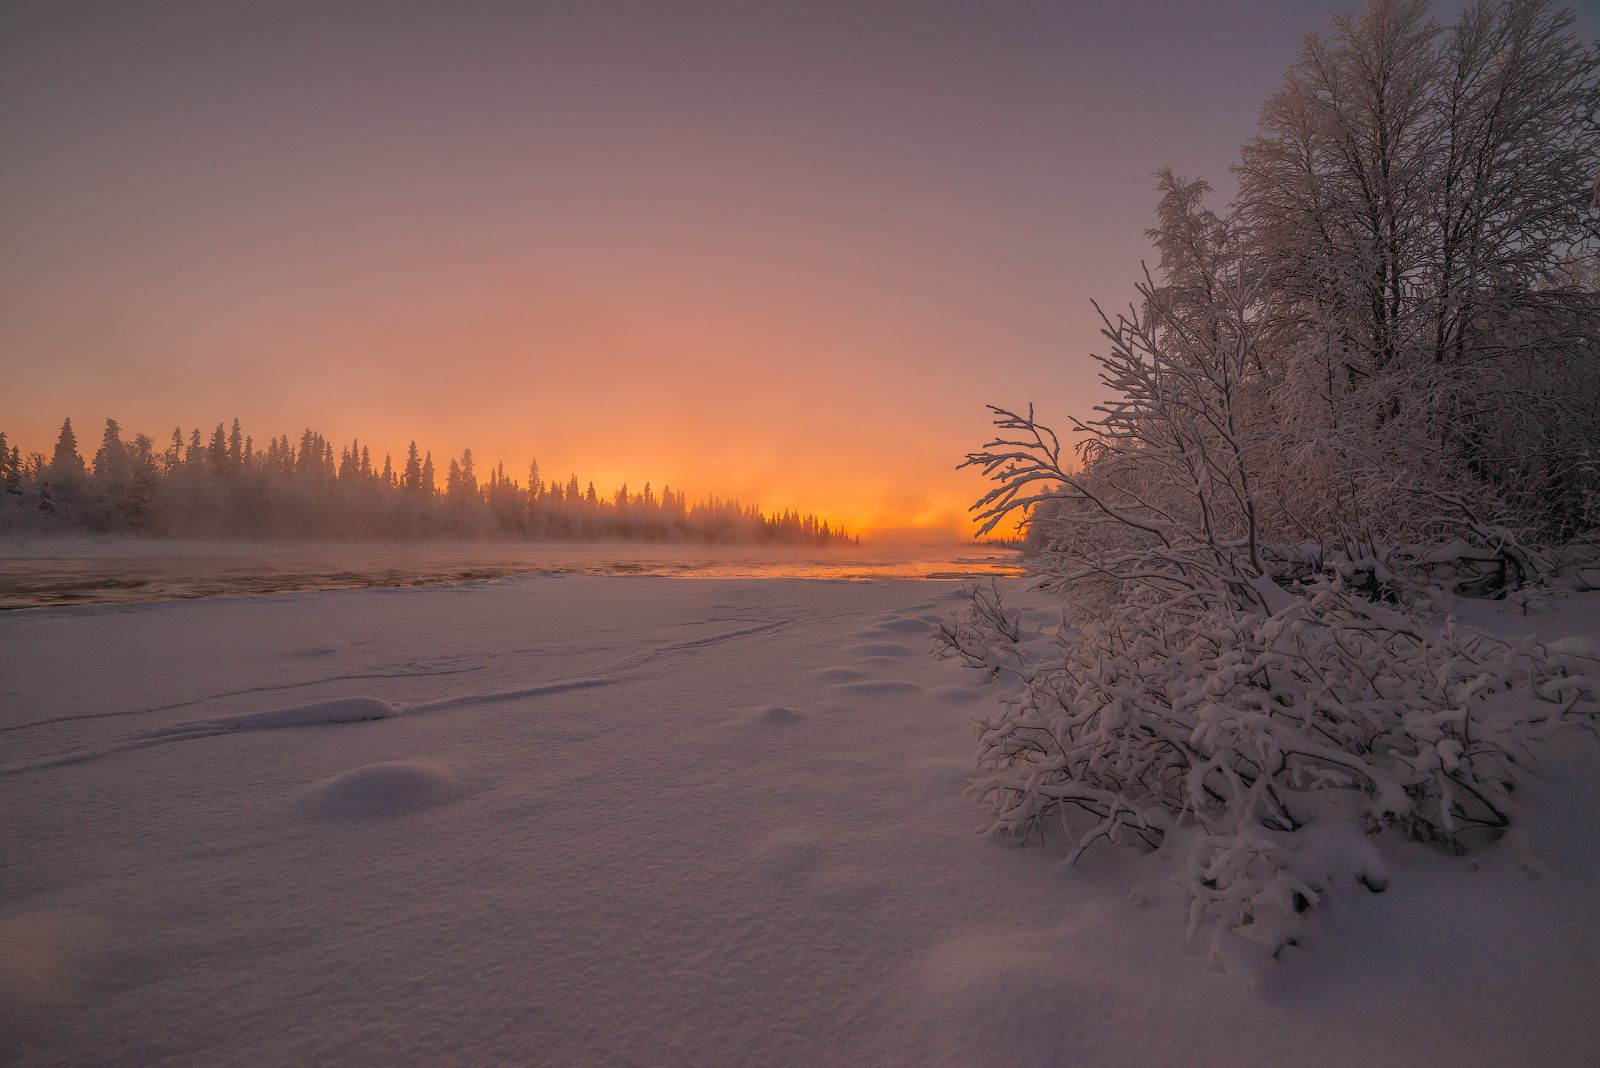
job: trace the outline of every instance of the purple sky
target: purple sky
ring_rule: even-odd
[[[0,425],[27,449],[46,450],[65,414],[92,444],[106,415],[156,435],[239,416],[258,439],[311,425],[342,441],[361,434],[381,453],[414,437],[440,457],[468,447],[521,473],[536,454],[548,474],[657,482],[823,512],[859,527],[951,526],[980,486],[950,467],[984,436],[986,400],[1082,413],[1098,396],[1086,354],[1098,340],[1089,297],[1116,304],[1130,297],[1154,203],[1151,172],[1166,163],[1229,190],[1227,167],[1303,33],[1352,3],[759,4],[10,3],[0,8],[0,369]]]

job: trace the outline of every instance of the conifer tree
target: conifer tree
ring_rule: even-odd
[[[227,435],[223,424],[219,422],[212,435],[207,450],[207,465],[216,474],[223,474],[228,467],[229,453]]]
[[[132,471],[128,450],[120,435],[120,427],[116,420],[108,418],[100,447],[95,456],[93,480],[102,501],[111,504],[126,495],[131,488]]]
[[[165,472],[169,474],[173,473],[182,465],[184,458],[184,442],[181,427],[174,427],[171,438],[170,444],[164,455],[163,459]]]
[[[12,446],[4,478],[4,494],[8,500],[20,505],[24,492],[22,486],[22,468],[19,447]]]
[[[50,466],[50,476],[59,487],[80,481],[85,474],[85,463],[78,450],[76,436],[69,417],[63,423],[54,451]]]
[[[69,418],[63,424],[49,466],[46,487],[48,494],[51,512],[76,509],[87,490],[87,477],[84,460],[78,451],[77,440]]]
[[[422,487],[422,470],[419,459],[419,450],[414,440],[409,444],[407,459],[403,477],[403,484],[405,489],[414,494],[420,494]]]

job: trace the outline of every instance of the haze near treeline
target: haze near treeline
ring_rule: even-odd
[[[0,430],[0,534],[106,533],[198,537],[382,537],[386,538],[508,536],[539,540],[628,540],[812,544],[851,543],[854,537],[811,514],[788,510],[768,516],[755,506],[715,498],[695,500],[664,485],[658,494],[649,481],[635,493],[625,484],[604,496],[573,474],[565,480],[543,478],[537,460],[529,462],[525,483],[497,464],[480,477],[471,448],[448,460],[441,483],[431,451],[422,453],[414,440],[398,463],[387,452],[378,460],[357,440],[336,449],[322,435],[307,428],[296,444],[283,434],[257,449],[236,418],[228,430],[220,422],[204,444],[197,428],[187,437],[176,427],[165,450],[143,432],[126,441],[116,420],[108,418],[91,466],[86,464],[70,419],[64,421],[50,457],[35,452],[24,458]]]

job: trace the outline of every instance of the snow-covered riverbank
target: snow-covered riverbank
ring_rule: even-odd
[[[0,1059],[29,1064],[267,1063],[830,1064],[1585,1064],[1600,1052],[1600,955],[1599,745],[1574,731],[1518,792],[1529,821],[1470,861],[1385,839],[1394,882],[1385,894],[1331,895],[1305,943],[1252,988],[1184,947],[1180,897],[1136,857],[1090,854],[1077,869],[973,834],[983,819],[960,789],[974,753],[970,717],[989,707],[978,674],[928,657],[927,622],[951,608],[955,584],[912,581],[703,580],[561,576],[439,588],[349,591],[6,614],[0,630]],[[1504,605],[1473,605],[1477,622],[1506,631],[1592,632],[1600,595],[1576,595],[1526,618]]]

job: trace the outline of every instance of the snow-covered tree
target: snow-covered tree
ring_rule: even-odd
[[[1593,653],[1488,639],[1439,615],[1421,593],[1441,565],[1467,571],[1466,592],[1497,592],[1540,573],[1594,514],[1594,442],[1600,439],[1600,294],[1593,280],[1598,218],[1589,192],[1600,153],[1600,130],[1578,119],[1600,113],[1600,52],[1573,37],[1570,17],[1541,0],[1475,4],[1445,33],[1417,0],[1376,0],[1325,38],[1309,37],[1242,156],[1239,202],[1221,213],[1205,205],[1209,186],[1162,171],[1153,241],[1160,259],[1126,312],[1102,315],[1106,349],[1094,358],[1110,395],[1072,429],[1079,438],[1075,463],[1035,412],[993,408],[1000,435],[966,459],[995,482],[975,507],[985,533],[1008,519],[1028,522],[1033,584],[1061,594],[1063,621],[1053,635],[1030,632],[994,589],[975,589],[968,610],[939,629],[942,650],[1011,683],[999,712],[981,719],[978,793],[992,808],[996,833],[1062,835],[1074,855],[1103,840],[1185,855],[1175,877],[1191,892],[1191,929],[1227,964],[1253,944],[1273,954],[1294,940],[1303,914],[1340,880],[1383,888],[1382,854],[1360,835],[1390,830],[1458,852],[1493,838],[1512,818],[1507,801],[1526,744],[1598,713]]]
[[[1571,14],[1544,0],[1473,3],[1449,31],[1441,31],[1420,0],[1384,0],[1352,18],[1337,19],[1328,37],[1308,37],[1282,88],[1263,107],[1261,132],[1242,151],[1237,219],[1250,253],[1271,278],[1263,314],[1283,336],[1268,369],[1294,382],[1274,397],[1303,440],[1317,426],[1336,447],[1354,437],[1375,442],[1387,485],[1403,498],[1421,489],[1472,500],[1536,537],[1570,537],[1582,521],[1572,505],[1583,493],[1572,455],[1600,435],[1600,405],[1594,391],[1600,292],[1581,266],[1594,264],[1600,220],[1590,193],[1600,166],[1600,131],[1590,117],[1600,111],[1600,48],[1573,35]],[[1374,507],[1405,511],[1409,502],[1373,500]]]

